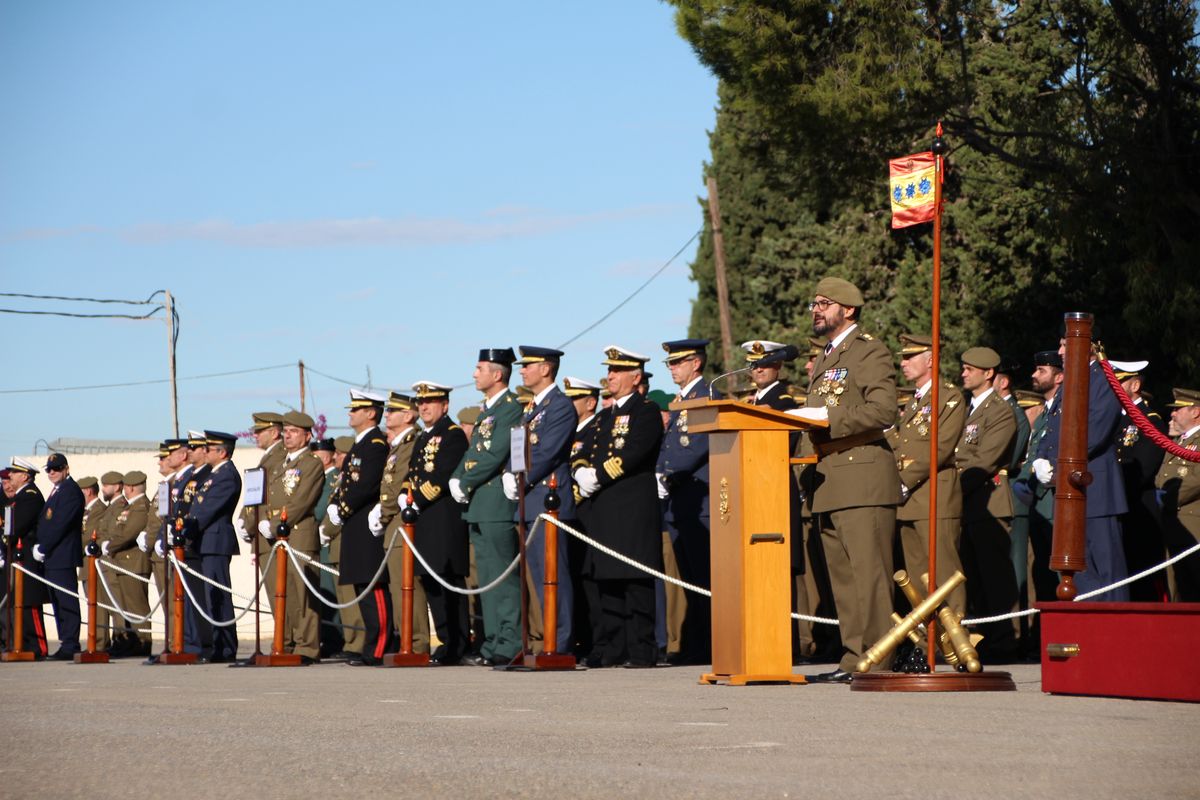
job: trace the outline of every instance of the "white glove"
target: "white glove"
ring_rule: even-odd
[[[505,497],[509,500],[514,502],[519,500],[519,491],[518,482],[515,474],[505,471],[501,476],[502,484]]]
[[[378,538],[382,536],[384,532],[384,527],[381,522],[377,525],[373,525],[369,523],[369,530],[373,537]]]
[[[579,467],[574,474],[574,478],[580,489],[580,494],[584,497],[589,497],[595,493],[600,487],[595,468],[587,467]]]
[[[165,548],[163,540],[160,539],[155,542],[155,553],[161,558],[165,558]]]
[[[259,531],[267,540],[272,540],[276,537],[269,520],[260,520],[258,527]]]
[[[665,474],[661,473],[656,473],[657,485],[657,490],[659,499],[667,499],[669,496],[669,491],[667,487]]]
[[[807,407],[792,409],[785,412],[784,413],[812,422],[828,422],[828,408],[824,406],[820,407],[812,408]]]
[[[377,503],[370,511],[368,515],[368,526],[373,535],[378,535],[382,532],[383,528],[381,516],[382,512],[381,505]]]
[[[46,557],[44,552],[39,544],[33,544],[32,553],[34,560],[40,563],[44,562]]]
[[[902,501],[906,501],[910,495],[911,491],[906,485],[901,482],[900,486],[901,496]]]
[[[327,518],[335,525],[339,526],[342,525],[342,520],[337,505],[332,503],[327,507],[326,514]]]
[[[106,540],[101,543],[101,549],[102,555],[107,556],[109,555],[109,548],[110,544],[108,540]]]
[[[246,529],[244,519],[240,516],[234,518],[234,525],[236,533],[245,541],[250,541],[250,535]]]
[[[400,493],[398,500],[399,509],[402,511],[412,505],[410,501],[408,492],[405,491]]]
[[[328,536],[325,532],[325,527],[323,523],[320,527],[318,532],[320,544],[323,547],[327,546],[332,542],[332,538]]]
[[[450,492],[453,498],[461,504],[467,504],[469,500],[466,493],[462,489],[460,479],[455,478],[451,478],[448,483]]]
[[[1048,485],[1053,479],[1054,467],[1047,459],[1039,458],[1032,462],[1033,471],[1038,481],[1044,485]]]
[[[142,552],[148,552],[149,548],[146,531],[142,531],[138,536],[136,540],[137,546]]]
[[[6,562],[3,556],[4,555],[0,555],[0,568],[4,568],[6,566]]]

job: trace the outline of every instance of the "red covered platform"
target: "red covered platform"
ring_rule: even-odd
[[[1200,702],[1200,603],[1132,603],[1048,602],[1037,605],[1041,612],[1041,658],[1043,691],[1049,693]]]

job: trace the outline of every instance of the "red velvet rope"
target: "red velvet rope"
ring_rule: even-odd
[[[1191,462],[1200,462],[1200,450],[1192,450],[1181,446],[1159,431],[1137,407],[1122,387],[1111,366],[1107,360],[1100,360],[1101,364],[1105,373],[1108,383],[1127,414],[1131,418],[1138,429],[1159,447],[1172,455],[1179,457]]]

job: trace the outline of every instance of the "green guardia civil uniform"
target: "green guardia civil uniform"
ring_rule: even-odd
[[[496,580],[518,554],[519,544],[514,520],[518,504],[505,496],[501,476],[509,464],[511,428],[521,425],[523,407],[513,392],[506,390],[485,403],[475,427],[466,453],[452,475],[468,498],[465,515],[474,551],[479,585],[484,586]],[[480,596],[484,622],[485,640],[480,650],[482,658],[499,662],[516,656],[521,650],[520,625],[521,590],[519,578],[515,570],[490,591]]]
[[[828,408],[828,429],[813,429],[809,435],[819,454],[811,510],[820,531],[837,611],[843,649],[838,670],[852,672],[868,648],[892,628],[893,544],[900,491],[895,458],[883,432],[897,421],[895,373],[891,354],[881,341],[855,327],[836,345],[816,358],[805,406]],[[843,305],[862,307],[861,295],[840,299],[822,289],[823,280],[816,291]]]
[[[930,466],[930,444],[932,409],[931,382],[922,394],[913,398],[902,410],[898,424],[888,432],[888,441],[895,453],[904,500],[895,513],[907,571],[919,585],[920,576],[929,572]],[[937,584],[941,585],[962,566],[958,551],[961,534],[962,498],[956,469],[954,448],[961,434],[965,417],[965,404],[960,388],[945,382],[939,386],[938,443]],[[947,605],[960,615],[966,612],[966,588],[960,585],[948,596]]]
[[[325,483],[324,470],[320,460],[305,447],[295,453],[285,453],[284,458],[275,466],[272,480],[268,487],[267,519],[273,534],[285,511],[290,529],[289,544],[296,552],[316,561],[319,551],[317,524],[314,513]],[[291,559],[282,552],[276,552],[276,558],[287,558],[285,645],[292,653],[315,659],[319,657],[319,617],[314,606],[315,601]],[[317,568],[299,558],[305,565],[303,575],[314,585],[318,583]]]
[[[383,538],[385,546],[392,544],[387,553],[389,589],[393,607],[393,618],[397,627],[401,625],[403,597],[403,564],[404,542],[396,532],[404,525],[400,513],[401,487],[407,479],[412,452],[419,431],[414,425],[391,441],[380,488],[381,521],[385,527]],[[417,577],[414,569],[412,617],[412,650],[416,653],[428,653],[430,635],[428,605],[423,584]],[[388,402],[388,409],[401,409],[394,392]]]

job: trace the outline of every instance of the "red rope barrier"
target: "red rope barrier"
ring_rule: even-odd
[[[1171,454],[1191,462],[1200,462],[1200,450],[1194,450],[1183,447],[1173,441],[1166,435],[1160,432],[1137,407],[1121,386],[1111,366],[1107,360],[1101,360],[1100,363],[1105,373],[1108,383],[1127,414],[1141,432],[1150,438],[1157,446]]]

